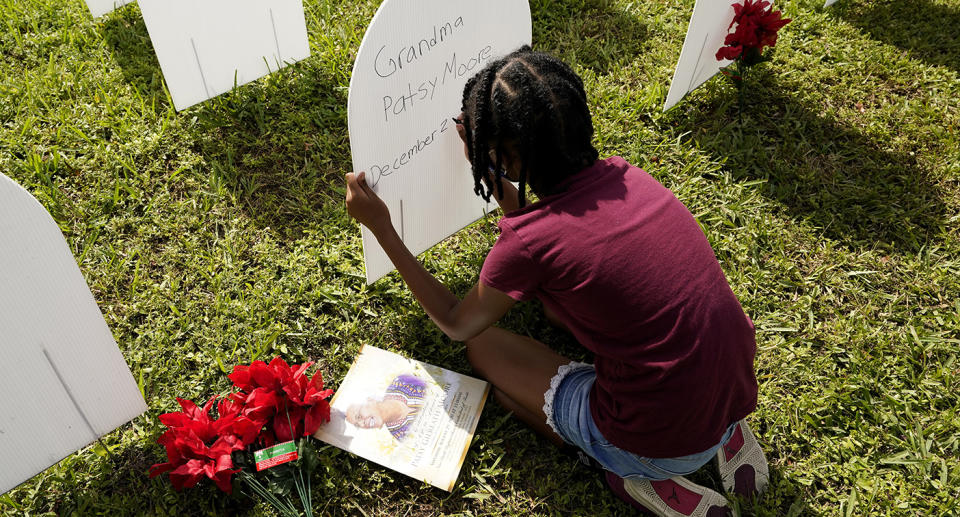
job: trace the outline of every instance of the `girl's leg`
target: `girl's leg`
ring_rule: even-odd
[[[500,403],[541,434],[560,446],[564,442],[546,423],[546,416],[543,411],[543,397],[559,367],[570,363],[569,359],[557,353],[539,341],[504,330],[492,327],[466,343],[468,359],[475,370],[495,386],[494,392]],[[707,488],[696,485],[681,477],[661,481],[639,480],[626,480],[608,472],[606,478],[614,492],[625,501],[638,508],[666,517],[729,517],[729,509],[723,496]]]
[[[545,417],[541,418],[536,413],[532,412],[519,404],[508,396],[503,391],[498,388],[494,388],[494,394],[499,403],[542,436],[543,436],[559,447],[567,447],[561,437],[554,432],[545,421]]]
[[[501,329],[492,327],[466,342],[468,360],[476,372],[495,386],[494,393],[500,403],[539,433],[558,445],[562,445],[563,441],[546,423],[546,416],[543,410],[544,394],[549,388],[551,378],[556,374],[559,367],[569,363],[569,359],[555,352],[542,342]]]
[[[564,324],[554,312],[545,306],[543,306],[544,312],[547,319],[551,324],[567,332],[570,332],[569,328]]]

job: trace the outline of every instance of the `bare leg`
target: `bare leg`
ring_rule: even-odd
[[[543,396],[549,387],[550,381],[561,365],[569,364],[570,360],[552,350],[542,342],[501,329],[492,327],[466,342],[468,359],[475,371],[494,385],[496,398],[507,408],[542,435],[559,445],[564,442],[546,423],[546,416],[542,409],[544,402]]]
[[[494,387],[494,394],[500,404],[505,408],[510,411],[521,420],[532,428],[539,434],[550,440],[555,445],[562,448],[566,446],[561,437],[556,433],[546,424],[545,419],[528,410],[516,402],[499,389]]]

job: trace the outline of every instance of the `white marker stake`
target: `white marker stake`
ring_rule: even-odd
[[[712,77],[723,67],[731,63],[731,60],[717,61],[715,56],[717,51],[722,47],[735,13],[733,7],[734,0],[697,0],[663,110],[665,111],[677,104],[686,94],[695,89]]]
[[[0,493],[4,493],[145,411],[147,406],[55,221],[31,195],[0,173],[0,348],[0,487]]]
[[[130,3],[134,0],[86,0],[86,3],[94,18],[99,17],[116,9],[128,3]]]
[[[354,171],[366,171],[368,183],[389,206],[393,223],[411,252],[419,254],[477,219],[479,214],[489,210],[486,203],[474,194],[472,175],[452,118],[460,113],[464,83],[489,62],[531,42],[532,30],[529,6],[525,0],[385,0],[377,11],[364,37],[352,73],[348,105],[348,122]],[[393,265],[367,228],[362,229],[367,282],[372,283],[393,270]]]
[[[302,0],[172,0],[139,0],[141,10],[165,80],[178,111],[231,90],[236,85],[242,85],[276,71],[286,65],[307,58],[310,54]]]
[[[824,7],[828,7],[832,5],[838,1],[839,0],[825,0],[825,2]]]

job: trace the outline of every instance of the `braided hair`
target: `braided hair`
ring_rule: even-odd
[[[591,165],[599,156],[592,144],[593,126],[582,81],[571,68],[557,58],[547,54],[533,51],[526,45],[511,53],[490,63],[467,82],[463,96],[463,108],[467,147],[475,183],[474,192],[488,202],[495,187],[498,198],[503,196],[501,180],[498,174],[492,183],[485,181],[490,170],[502,171],[502,157],[508,150],[520,161],[519,190],[520,207],[525,205],[525,189],[527,185],[540,197],[557,193],[563,180]],[[492,162],[489,152],[492,148],[496,163]]]

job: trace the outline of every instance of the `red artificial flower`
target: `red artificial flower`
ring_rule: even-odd
[[[231,476],[239,470],[233,470],[232,453],[243,448],[255,438],[260,426],[241,414],[238,406],[223,400],[218,407],[219,413],[217,420],[212,419],[209,414],[216,397],[212,397],[201,409],[193,401],[177,398],[184,411],[160,415],[159,420],[169,428],[157,441],[166,448],[168,462],[151,466],[150,478],[167,472],[175,489],[180,490],[194,486],[204,477],[211,479],[220,489],[228,493],[232,492]]]
[[[210,448],[203,447],[203,458],[193,458],[179,463],[169,474],[171,482],[177,491],[194,486],[204,477],[211,479],[221,490],[227,493],[232,493],[231,476],[240,469],[233,469],[232,452],[244,447],[234,436],[220,437]],[[154,465],[154,469],[160,466],[149,475],[153,477],[170,469],[169,464]]]
[[[261,430],[258,438],[266,446],[304,436],[312,435],[322,423],[329,421],[331,412],[327,399],[334,391],[329,389],[324,390],[322,376],[319,371],[311,378],[306,377],[306,371],[314,362],[291,366],[277,356],[268,365],[262,361],[255,361],[248,366],[237,365],[229,377],[241,391],[230,396],[233,402],[242,405],[242,414],[265,427]]]
[[[262,424],[258,421],[250,418],[242,414],[243,406],[225,397],[218,405],[218,410],[219,418],[216,424],[218,431],[221,435],[233,435],[239,438],[244,446],[248,445],[254,442],[260,431]]]
[[[194,486],[204,477],[211,479],[221,490],[229,493],[232,489],[231,476],[240,470],[233,468],[232,453],[258,441],[265,446],[313,434],[321,424],[330,420],[330,406],[326,399],[332,395],[332,390],[323,388],[322,375],[318,371],[311,379],[305,375],[312,362],[291,366],[278,357],[267,364],[262,361],[255,361],[249,366],[237,365],[229,377],[240,391],[218,402],[216,420],[209,415],[217,397],[211,398],[201,409],[191,401],[177,398],[183,411],[160,415],[159,419],[168,429],[157,441],[166,448],[168,462],[152,465],[150,473],[151,478],[167,472],[175,489],[180,490]]]
[[[720,48],[715,55],[717,60],[733,60],[751,52],[758,54],[766,47],[774,47],[777,41],[779,29],[789,23],[792,19],[782,19],[782,11],[774,11],[767,0],[744,0],[742,4],[732,4],[736,15],[727,30],[736,26],[734,32],[727,35],[724,42],[725,46]]]

